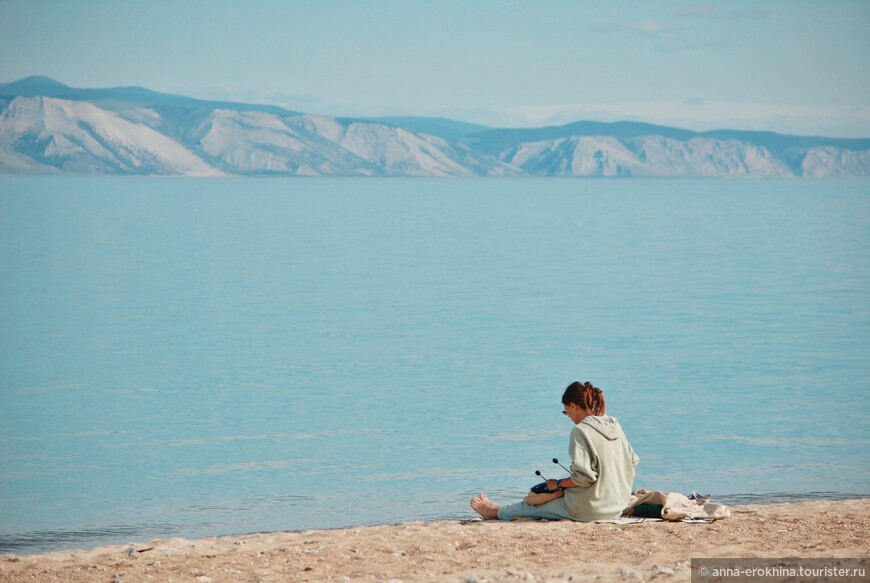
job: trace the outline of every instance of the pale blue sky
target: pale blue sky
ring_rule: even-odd
[[[34,74],[47,75],[76,88],[139,85],[160,91],[200,97],[271,103],[302,111],[332,115],[436,115],[499,126],[559,124],[582,119],[633,119],[703,130],[723,127],[844,136],[870,137],[870,34],[870,0],[828,1],[633,2],[440,0],[436,2],[406,1],[150,0],[0,0],[0,81],[10,81]]]

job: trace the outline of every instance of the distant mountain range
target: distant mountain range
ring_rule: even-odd
[[[300,113],[273,106],[202,100],[154,92],[137,86],[103,89],[74,89],[47,77],[32,77],[0,86],[0,173],[59,173],[211,176],[244,175],[368,176],[505,176],[509,175],[627,177],[635,176],[716,177],[821,177],[870,176],[870,140],[790,136],[773,133],[720,130],[701,133],[670,127],[630,122],[579,122],[562,126],[527,129],[498,129],[441,118],[395,117],[372,119],[338,118]]]

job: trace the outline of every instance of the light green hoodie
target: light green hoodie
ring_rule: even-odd
[[[571,430],[569,453],[572,460],[571,477],[577,487],[569,488],[565,491],[565,507],[579,521],[591,521],[618,517],[629,503],[636,465],[640,461],[628,441],[617,419],[609,416],[588,416]]]

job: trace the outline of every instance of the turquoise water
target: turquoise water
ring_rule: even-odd
[[[0,551],[27,552],[167,537],[317,528],[471,516],[466,500],[482,489],[498,501],[513,501],[536,482],[535,470],[559,478],[551,457],[567,458],[568,421],[561,415],[560,393],[572,380],[591,380],[604,389],[610,414],[618,416],[641,459],[637,487],[709,493],[726,502],[835,498],[870,494],[870,404],[870,184],[866,181],[290,179],[175,179],[6,176],[0,187]]]

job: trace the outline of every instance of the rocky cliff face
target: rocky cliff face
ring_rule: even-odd
[[[579,122],[565,126],[519,130],[492,130],[466,136],[459,142],[490,155],[529,174],[544,176],[588,176],[611,177],[646,176],[705,177],[814,177],[870,176],[870,140],[790,136],[761,132],[719,131],[699,133],[675,128],[628,122],[611,123]]]
[[[500,159],[530,174],[549,176],[585,176],[608,177],[651,176],[716,176],[739,177],[779,177],[793,175],[788,167],[762,148],[737,141],[700,138],[682,141],[656,136],[639,137],[625,140],[605,136],[560,138],[546,141],[523,143],[498,155]]]
[[[0,173],[103,173],[202,176],[251,175],[362,176],[497,176],[512,175],[596,177],[660,176],[689,177],[815,177],[870,176],[870,141],[786,136],[776,134],[727,131],[699,133],[649,124],[584,122],[548,128],[479,131],[481,127],[440,119],[408,118],[407,128],[400,117],[386,121],[345,119],[301,114],[270,106],[206,102],[133,88],[97,90],[74,89],[43,77],[0,86]]]
[[[217,109],[204,114],[198,123],[190,125],[196,114],[190,113],[178,126],[156,109],[138,107],[118,112],[108,111],[87,102],[44,97],[15,97],[0,110],[0,164],[5,171],[30,172],[56,171],[82,173],[160,174],[194,176],[218,176],[228,174],[269,174],[367,176],[390,175],[419,176],[465,176],[512,173],[513,168],[461,146],[453,146],[439,138],[384,124],[357,122],[340,122],[334,118],[299,115],[284,117],[261,111],[236,111]]]
[[[43,97],[16,97],[3,107],[0,117],[0,161],[9,160],[16,169],[38,172],[48,168],[65,172],[86,173],[170,174],[192,176],[220,176],[222,172],[207,163],[181,144],[144,124],[132,122],[114,113],[85,102]]]
[[[799,175],[807,177],[819,178],[828,177],[847,177],[870,176],[870,150],[849,150],[833,147],[818,147],[807,150],[800,162],[800,170]]]

